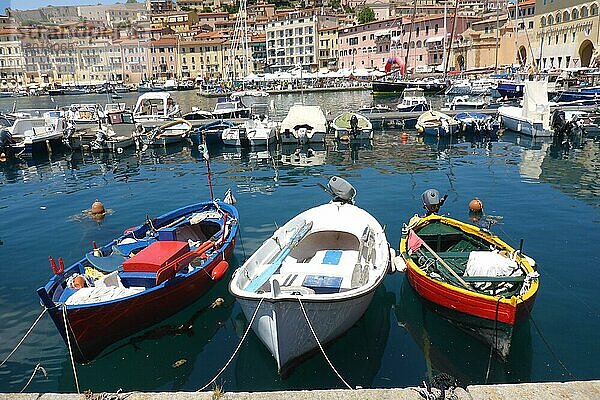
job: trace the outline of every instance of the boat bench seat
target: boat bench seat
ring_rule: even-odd
[[[463,280],[467,282],[507,282],[514,283],[523,282],[525,278],[524,274],[519,276],[497,276],[493,277],[479,276],[462,276]]]

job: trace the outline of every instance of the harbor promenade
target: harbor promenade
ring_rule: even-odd
[[[60,394],[50,393],[46,394],[34,393],[21,394],[7,393],[0,394],[0,400],[75,400],[79,399],[100,400],[192,400],[298,400],[369,400],[373,399],[386,400],[421,400],[426,398],[418,392],[424,388],[404,388],[400,389],[324,390],[298,391],[252,392],[243,392],[233,393],[216,391],[196,392],[144,392],[110,393]],[[451,389],[445,392],[445,396],[437,397],[432,396],[427,398],[467,400],[513,400],[517,399],[528,400],[540,399],[547,400],[595,400],[600,398],[600,380],[586,381],[509,384],[487,385],[473,385],[466,388]],[[437,396],[441,395],[438,390]]]

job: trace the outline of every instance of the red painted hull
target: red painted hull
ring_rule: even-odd
[[[517,302],[515,305],[504,302],[498,302],[493,298],[486,298],[474,294],[472,295],[463,291],[455,290],[450,285],[444,285],[437,281],[429,278],[420,274],[409,265],[407,271],[409,282],[418,293],[427,300],[453,311],[492,321],[496,321],[512,326],[527,315],[527,310],[532,308],[535,297],[533,296],[524,302]]]
[[[193,303],[218,282],[211,279],[211,272],[223,258],[217,257],[212,262],[190,276],[179,280],[175,279],[158,290],[151,290],[143,295],[132,298],[92,307],[77,307],[67,310],[67,317],[70,333],[70,339],[74,357],[77,362],[82,363],[89,362],[107,347],[117,341],[149,327],[165,319]],[[62,306],[49,310],[53,319],[66,344]],[[233,240],[224,252],[226,258],[232,253],[234,245]]]

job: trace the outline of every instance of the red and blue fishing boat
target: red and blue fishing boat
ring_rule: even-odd
[[[147,219],[142,225],[127,230],[124,234],[102,247],[96,246],[81,259],[65,268],[61,258],[56,262],[50,258],[54,274],[47,284],[36,291],[68,347],[75,361],[82,363],[91,361],[107,347],[113,343],[151,326],[174,314],[194,302],[216,284],[225,274],[228,268],[227,257],[233,252],[238,226],[238,212],[232,205],[218,201],[207,201],[180,208],[153,219]]]
[[[539,275],[535,269],[533,260],[512,247],[487,229],[432,213],[424,217],[414,216],[404,231],[400,244],[400,252],[405,262],[408,280],[417,293],[431,304],[435,310],[452,322],[485,342],[504,359],[509,356],[514,326],[530,313],[539,285]]]

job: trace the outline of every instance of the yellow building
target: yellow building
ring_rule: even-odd
[[[12,86],[24,83],[25,79],[24,73],[25,61],[21,47],[21,41],[19,33],[15,28],[0,28],[0,86]]]
[[[567,2],[536,0],[535,45],[539,48],[538,63],[542,69],[600,66],[600,58],[598,54],[600,31],[599,1],[590,1],[574,0]]]
[[[323,28],[318,31],[318,64],[320,69],[330,69],[334,70],[337,69],[338,49],[338,27],[333,27],[331,28]]]
[[[198,24],[199,20],[198,16],[195,11],[180,11],[178,12],[173,12],[158,14],[151,14],[151,28],[169,28],[175,32],[188,32],[194,25]]]

